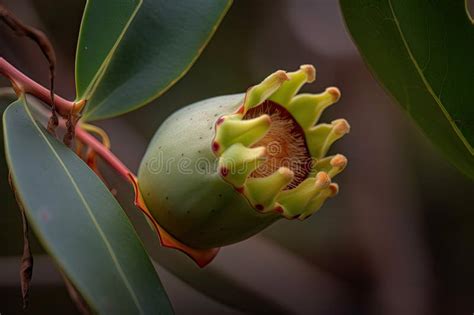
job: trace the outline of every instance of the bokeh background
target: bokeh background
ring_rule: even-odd
[[[213,96],[241,92],[277,69],[295,69],[302,63],[312,63],[318,68],[317,82],[305,87],[305,91],[318,92],[329,86],[339,86],[343,96],[339,104],[328,109],[322,119],[327,121],[344,116],[352,125],[352,132],[334,146],[332,153],[344,153],[349,159],[349,166],[338,179],[341,189],[340,195],[331,201],[316,215],[303,222],[282,221],[247,241],[222,249],[216,260],[204,270],[199,270],[183,255],[160,247],[141,216],[131,205],[131,192],[128,186],[104,168],[109,180],[119,192],[119,198],[143,237],[177,314],[237,314],[252,313],[291,314],[473,314],[474,307],[474,185],[444,160],[398,105],[394,103],[370,74],[347,33],[336,0],[236,0],[212,41],[189,73],[165,95],[145,108],[118,118],[98,123],[112,136],[113,151],[135,171],[155,129],[174,111],[190,103]],[[1,1],[26,22],[44,30],[52,40],[58,54],[57,93],[70,99],[74,98],[74,58],[76,41],[84,0],[5,0]],[[2,155],[0,159],[0,314],[22,314],[18,272],[22,245],[21,219],[8,185],[6,164]],[[31,295],[31,305],[26,314],[73,314],[78,313],[53,262],[34,241],[35,265]],[[47,64],[36,46],[27,40],[16,37],[0,24],[0,54],[37,81],[48,85]],[[9,83],[0,79],[1,87]]]

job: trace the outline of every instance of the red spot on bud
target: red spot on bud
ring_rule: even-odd
[[[264,210],[264,206],[260,204],[258,204],[254,207],[259,211],[263,211]]]
[[[224,177],[225,177],[227,176],[229,171],[226,167],[222,167],[220,170],[221,175]]]
[[[217,152],[219,150],[220,146],[218,142],[214,141],[212,144],[212,148],[213,152]]]
[[[283,213],[283,208],[280,206],[277,207],[273,210],[278,213]]]
[[[237,192],[242,193],[244,193],[244,187],[242,186],[243,187],[239,187],[235,188]]]
[[[224,122],[224,118],[222,115],[221,118],[220,116],[216,122],[216,126],[217,126],[223,123]]]

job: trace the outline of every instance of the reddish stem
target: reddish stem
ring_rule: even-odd
[[[51,106],[51,100],[50,91],[27,76],[17,69],[3,58],[0,56],[0,73],[9,79],[12,83],[17,94],[24,93],[32,94],[50,106]],[[99,141],[80,127],[79,123],[76,128],[76,137],[99,155],[105,161],[119,174],[125,179],[129,181],[136,177],[120,160],[117,156],[116,156]],[[59,96],[55,95],[55,104],[58,111],[61,116],[67,119],[72,111],[76,113],[81,110],[83,104],[80,104],[69,101]]]
[[[147,217],[153,224],[160,238],[161,244],[166,247],[176,249],[182,251],[190,257],[201,267],[203,267],[212,261],[219,251],[219,248],[214,248],[202,250],[192,248],[178,241],[161,227],[147,208],[140,192],[136,175],[127,168],[120,159],[111,152],[105,145],[83,129],[77,124],[75,131],[76,138],[86,145],[104,160],[104,161],[127,181],[133,185],[135,192],[135,204]],[[26,76],[0,56],[0,73],[10,79],[17,94],[29,93],[37,97],[50,106],[51,106],[51,100],[50,91]],[[58,96],[54,95],[56,107],[60,115],[67,119],[71,112],[81,108],[84,103],[78,104],[64,99]]]
[[[117,156],[116,156],[99,141],[94,137],[87,132],[78,125],[76,128],[76,137],[81,141],[86,144],[97,154],[105,161],[119,174],[125,179],[129,182],[131,180],[130,176],[136,177],[135,176],[132,171],[129,170]]]
[[[0,57],[0,73],[9,79],[12,83],[16,93],[22,92],[34,95],[47,104],[51,105],[51,97],[50,90],[42,86],[34,81],[17,69],[2,57]],[[81,110],[82,106],[75,106],[75,103],[67,100],[59,96],[55,95],[55,104],[58,111],[61,116],[67,118],[73,108],[76,113]]]

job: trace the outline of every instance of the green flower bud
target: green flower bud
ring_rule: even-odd
[[[305,219],[320,209],[326,199],[337,194],[339,188],[331,179],[345,168],[348,159],[341,155],[325,157],[331,145],[349,131],[349,125],[346,120],[340,119],[328,124],[316,124],[325,108],[339,100],[341,94],[337,88],[329,88],[321,94],[297,94],[303,83],[315,81],[315,68],[310,65],[302,65],[298,71],[287,73],[280,70],[267,77],[263,82],[248,89],[247,93],[217,97],[195,103],[180,110],[167,119],[158,130],[150,144],[139,169],[138,180],[143,198],[151,214],[163,229],[179,241],[192,248],[201,249],[215,248],[241,241],[257,233],[281,218],[294,219]]]

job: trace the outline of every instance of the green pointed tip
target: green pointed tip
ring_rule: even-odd
[[[327,199],[333,197],[337,195],[339,191],[339,187],[337,183],[331,183],[328,187],[323,190],[318,194],[314,197],[312,199],[309,203],[307,207],[307,210],[298,217],[299,220],[305,220],[319,210],[324,204]]]
[[[333,178],[340,173],[346,168],[348,162],[347,158],[343,155],[339,154],[336,155],[327,157],[322,159],[318,161],[314,164],[314,170],[317,171],[323,171],[327,173],[331,178]]]
[[[294,178],[294,172],[285,167],[281,167],[270,176],[261,178],[249,178],[246,183],[245,193],[252,206],[259,211],[265,213],[274,210],[275,206],[275,199],[280,193]]]
[[[318,159],[324,157],[332,144],[336,141],[341,138],[350,131],[350,126],[345,119],[334,120],[331,124],[320,124],[308,130],[307,135],[308,146],[310,150],[312,156]]]
[[[229,183],[238,188],[243,187],[244,184],[248,176],[265,160],[266,152],[266,148],[264,147],[248,148],[239,143],[236,143],[223,152],[222,156],[219,159],[219,171],[221,176]]]
[[[295,188],[287,191],[283,191],[277,199],[277,201],[281,206],[283,210],[283,216],[289,219],[293,219],[298,217],[307,210],[308,203],[319,193],[329,187],[331,182],[329,175],[324,172],[319,172],[315,178],[308,178]]]
[[[246,94],[244,101],[244,113],[248,110],[260,104],[264,101],[278,89],[285,81],[290,80],[286,72],[282,70],[278,70],[269,76],[265,79],[259,84],[249,88]]]
[[[214,139],[213,148],[214,152],[218,155],[222,154],[227,148],[236,143],[240,143],[245,146],[250,146],[258,141],[265,136],[265,135],[270,128],[271,122],[270,116],[265,114],[253,119],[246,120],[234,119],[227,117],[220,121],[220,123],[216,125],[216,135]],[[235,116],[241,116],[240,114]]]
[[[339,101],[341,97],[341,93],[339,89],[335,87],[328,87],[325,92],[329,94],[332,98],[332,103],[335,103]]]
[[[333,178],[338,174],[343,171],[346,167],[348,162],[347,158],[343,155],[339,154],[337,154],[330,160],[330,164],[332,168],[328,171],[328,175],[332,178]]]
[[[329,197],[335,197],[339,192],[339,185],[337,183],[333,183],[329,186],[330,192]]]
[[[325,172],[321,171],[316,175],[315,189],[319,191],[320,190],[327,188],[331,183],[331,179],[329,175]]]
[[[324,110],[339,100],[341,95],[338,89],[334,87],[330,87],[325,92],[318,94],[302,94],[294,97],[287,106],[287,108],[303,129],[307,129],[315,125],[319,119]]]
[[[311,83],[315,81],[316,79],[316,70],[314,66],[310,64],[304,64],[306,65],[301,65],[300,68],[301,71],[305,72],[306,76],[306,81],[307,83]]]
[[[302,65],[299,70],[294,72],[288,73],[289,80],[283,83],[281,87],[273,94],[271,95],[269,99],[285,107],[289,104],[291,100],[298,92],[305,83],[310,83],[314,81],[316,77],[316,71],[313,65]]]
[[[338,119],[331,122],[331,123],[334,127],[334,131],[336,135],[341,136],[342,136],[349,133],[350,131],[350,126],[346,119]]]

